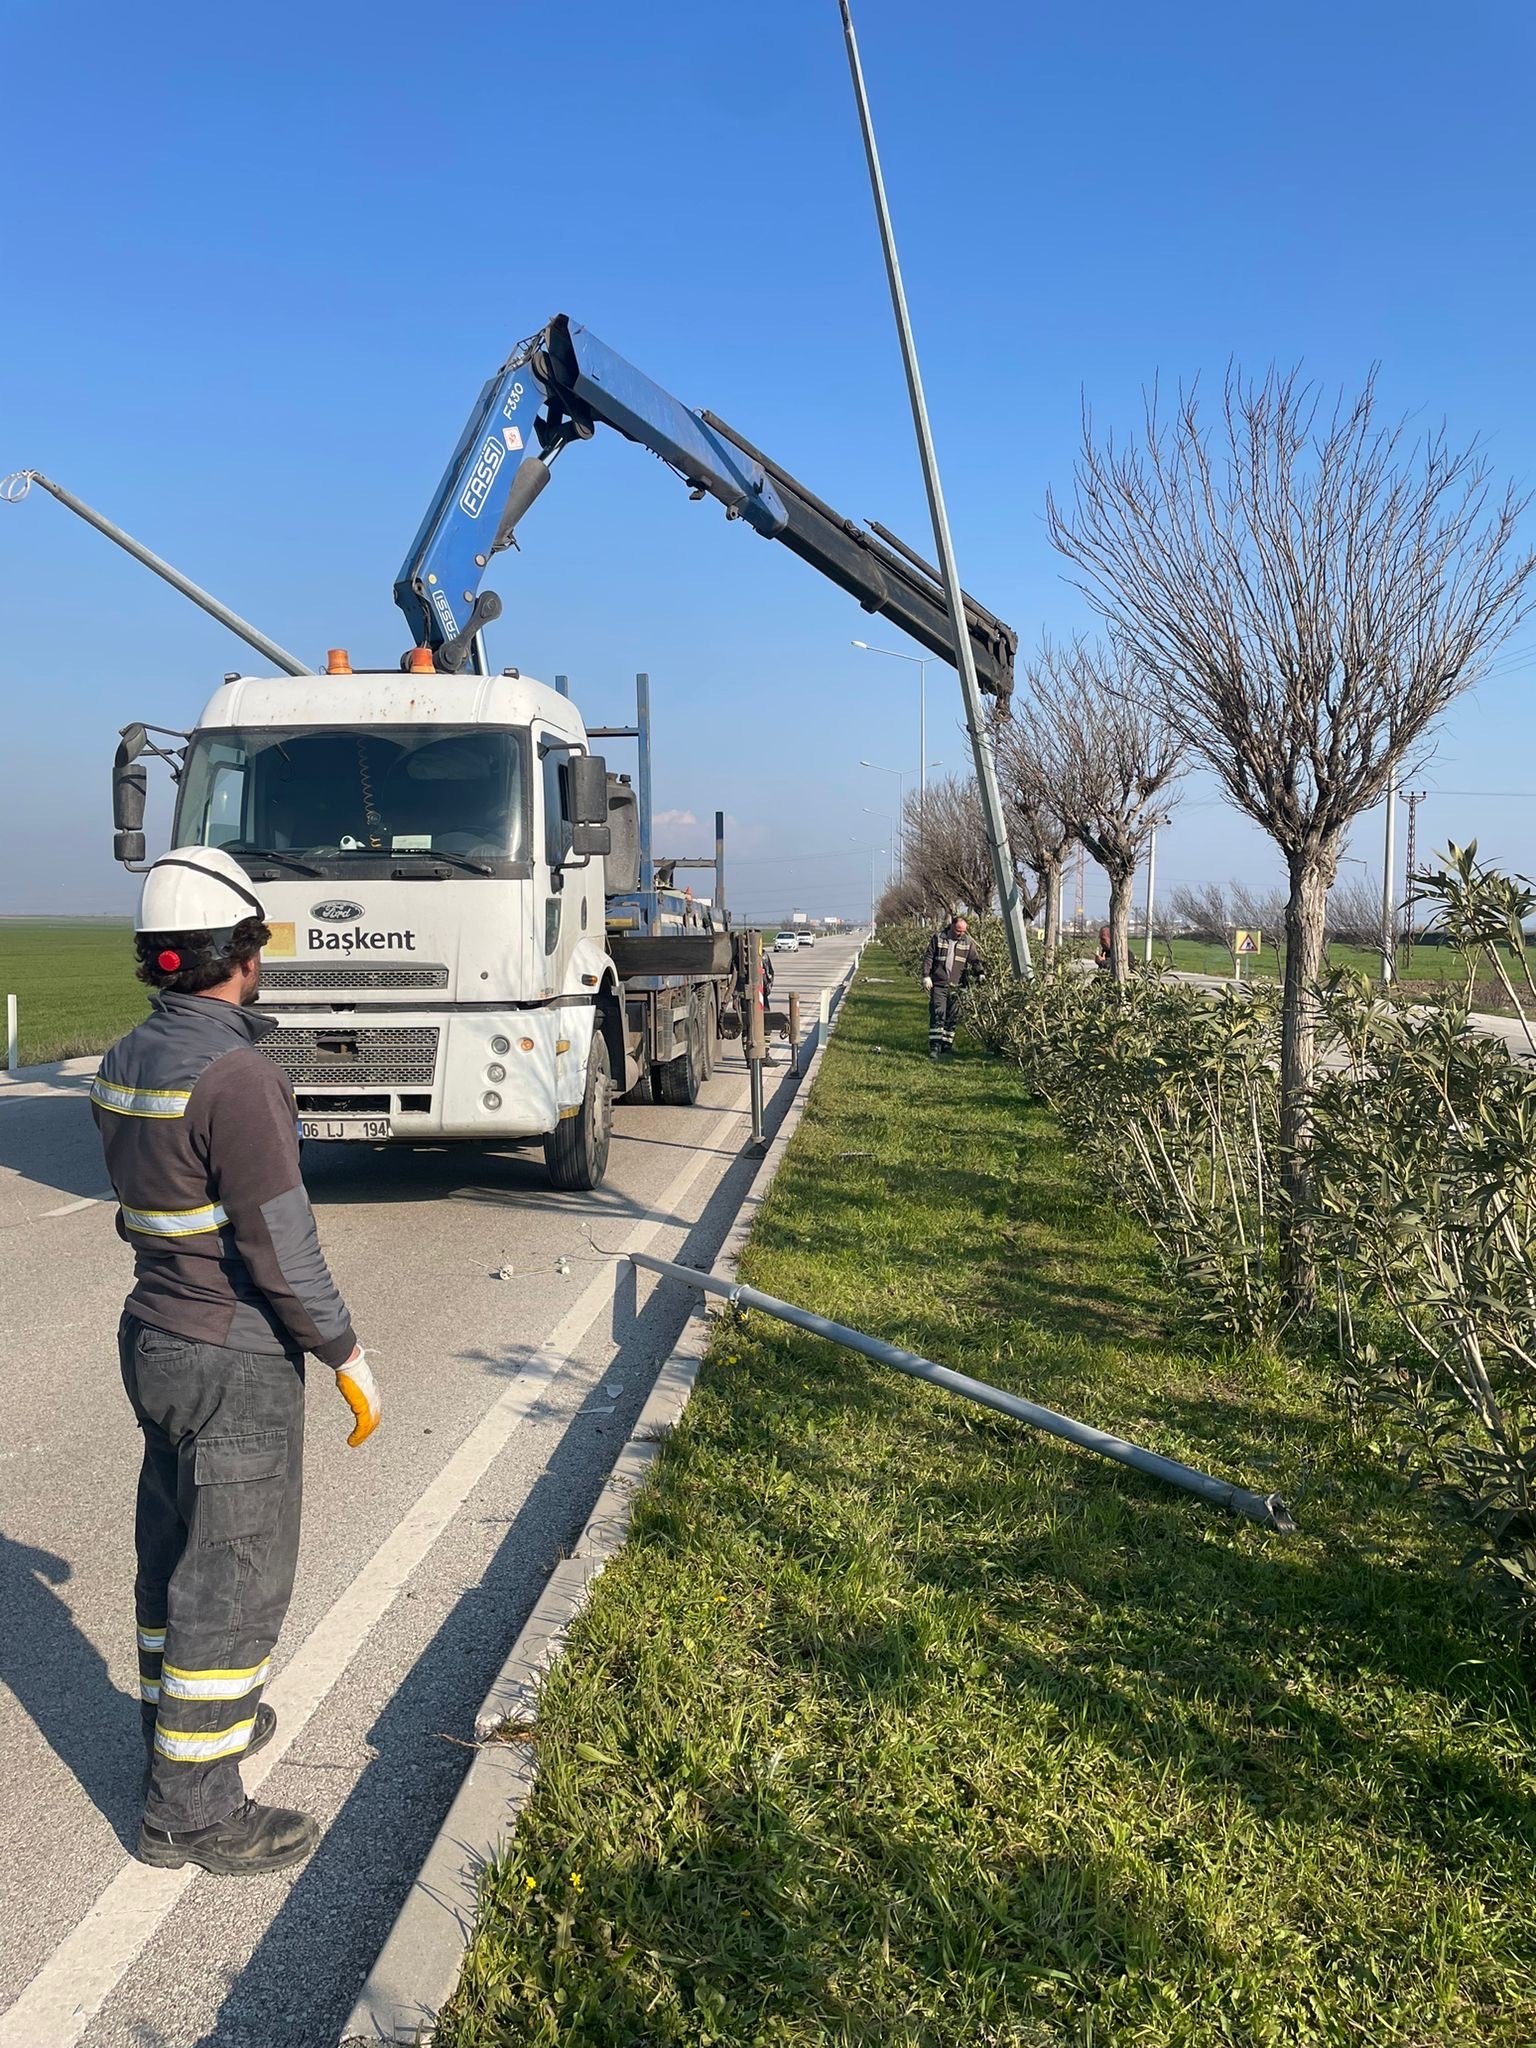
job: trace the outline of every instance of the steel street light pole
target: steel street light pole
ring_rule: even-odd
[[[905,876],[905,853],[906,837],[904,827],[904,783],[911,771],[900,771],[860,758],[859,766],[896,777],[898,781],[898,808],[893,829],[893,844],[897,851],[902,875]]]
[[[926,670],[931,657],[918,657],[896,650],[879,648],[855,638],[851,644],[856,648],[889,658],[902,660],[919,667],[919,813],[920,819],[926,803]]]
[[[848,0],[839,0],[847,53],[907,381],[912,414],[948,611],[977,781],[986,822],[993,873],[1014,973],[1022,978],[1032,975],[1032,963],[1002,804],[989,728],[984,714],[960,580],[942,488],[862,69]]]
[[[1145,964],[1150,967],[1153,959],[1153,927],[1155,892],[1157,828],[1154,824],[1149,835],[1146,898],[1144,957]]]

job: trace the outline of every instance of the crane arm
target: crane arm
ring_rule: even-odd
[[[864,609],[890,620],[935,655],[953,661],[954,649],[943,592],[934,569],[883,528],[869,531],[837,513],[711,412],[689,410],[580,326],[561,315],[519,347],[483,388],[394,587],[417,644],[432,648],[438,668],[454,673],[469,660],[476,634],[502,611],[499,598],[481,586],[492,555],[513,544],[521,518],[548,482],[551,465],[564,449],[607,425],[660,457],[698,498],[709,496],[764,537],[779,541],[856,598]],[[1018,637],[1003,621],[967,596],[966,615],[981,687],[1007,705]]]

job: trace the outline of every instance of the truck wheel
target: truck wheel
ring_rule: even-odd
[[[612,1097],[610,1064],[606,1043],[600,1028],[594,1029],[588,1060],[583,1103],[577,1112],[564,1116],[544,1141],[546,1165],[553,1185],[561,1190],[584,1191],[597,1187],[605,1175],[612,1131]]]
[[[686,1050],[653,1070],[657,1101],[674,1106],[689,1106],[697,1101],[703,1078],[703,1049],[705,1028],[699,1003],[696,998],[689,1003]]]

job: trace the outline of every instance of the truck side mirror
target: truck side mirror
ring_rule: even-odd
[[[572,755],[570,766],[570,795],[573,825],[606,826],[608,814],[607,778],[606,763],[603,757],[589,754]]]
[[[576,856],[608,855],[612,848],[612,829],[605,821],[602,825],[579,821],[573,824],[571,830],[571,852]]]
[[[139,757],[147,744],[147,734],[143,725],[131,725],[124,729],[114,760],[112,778],[114,835],[113,854],[118,863],[130,864],[143,862],[146,846],[143,824],[147,792],[147,769]]]

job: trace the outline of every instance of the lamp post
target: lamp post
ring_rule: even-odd
[[[898,850],[904,872],[905,854],[904,816],[904,782],[913,771],[904,771],[883,766],[861,758],[859,766],[896,777],[898,784],[898,805],[893,836],[893,844]]]
[[[959,572],[955,556],[872,121],[848,0],[839,0],[846,47],[901,350],[935,540],[940,582],[944,592],[992,867],[1013,973],[1020,978],[1031,978],[1033,969],[996,768],[991,732],[984,713]]]
[[[876,851],[887,856],[887,885],[895,881],[895,855],[891,848],[881,848]],[[870,807],[861,806],[861,814],[875,818],[882,828],[889,826],[890,820],[886,815]]]
[[[1160,819],[1151,829],[1149,836],[1148,849],[1144,946],[1144,964],[1150,968],[1153,960],[1156,859],[1157,832],[1164,820]]]
[[[918,657],[898,651],[875,647],[856,638],[851,644],[856,648],[888,658],[899,659],[919,667],[919,819],[925,807],[926,795],[926,669],[931,657]]]

